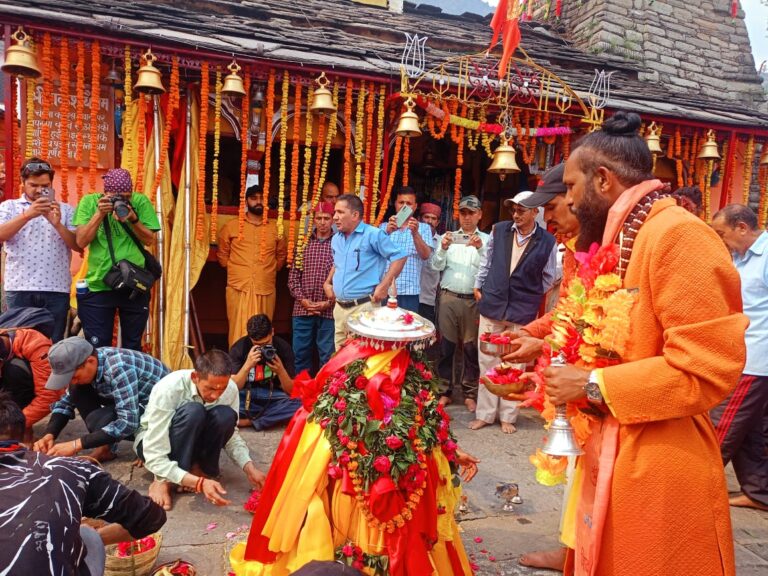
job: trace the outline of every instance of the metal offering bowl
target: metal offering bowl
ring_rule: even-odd
[[[498,384],[494,383],[487,377],[484,376],[480,378],[480,382],[493,394],[503,398],[511,394],[519,394],[525,391],[528,385],[528,382],[523,381],[507,384]]]
[[[502,344],[479,340],[479,348],[482,353],[492,356],[501,357],[506,355],[512,352],[512,347],[511,343]]]

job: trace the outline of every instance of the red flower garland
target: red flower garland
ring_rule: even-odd
[[[292,140],[291,173],[290,188],[290,205],[288,251],[288,265],[292,264],[295,248],[298,201],[298,194],[300,139],[302,88],[301,79],[297,79],[295,87],[294,98],[294,110]]]
[[[85,128],[84,121],[85,95],[84,83],[85,79],[85,43],[81,40],[77,42],[77,63],[75,72],[76,78],[76,135],[75,162],[77,163],[76,176],[76,188],[78,201],[82,198],[83,192],[84,169],[83,168],[83,133]]]
[[[43,83],[41,109],[42,113],[40,135],[40,156],[44,159],[48,159],[49,154],[50,136],[50,111],[53,88],[53,76],[51,34],[47,32],[43,35],[42,50],[43,74]]]
[[[90,118],[90,135],[89,166],[88,181],[89,187],[92,192],[96,190],[97,178],[98,152],[98,116],[100,105],[100,87],[101,61],[100,46],[98,41],[94,41],[91,45],[91,65]]]
[[[200,242],[204,237],[205,215],[205,197],[206,173],[208,118],[209,107],[208,103],[210,87],[209,80],[209,62],[203,61],[201,65],[201,80],[200,87],[199,118],[198,155],[197,203],[196,226],[196,239]]]

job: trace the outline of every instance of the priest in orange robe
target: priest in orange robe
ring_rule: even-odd
[[[606,415],[595,422],[583,456],[579,457],[573,488],[565,514],[561,539],[571,548],[564,573],[581,575],[672,574],[706,576],[735,575],[734,554],[727,491],[717,439],[707,412],[726,398],[738,381],[745,359],[744,333],[749,320],[743,315],[738,275],[717,235],[703,222],[678,206],[662,183],[652,177],[652,156],[638,132],[641,122],[637,114],[618,112],[599,130],[586,136],[567,161],[564,180],[568,188],[567,199],[580,221],[579,249],[585,250],[594,242],[620,245],[619,271],[626,289],[637,289],[637,298],[631,312],[627,344],[621,364],[589,371],[570,365],[545,369],[546,390],[554,404],[587,400]]]

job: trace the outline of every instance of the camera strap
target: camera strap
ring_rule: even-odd
[[[104,229],[108,247],[109,252],[113,265],[117,264],[113,247],[111,231],[111,227],[109,221],[110,215],[107,215],[103,221]]]

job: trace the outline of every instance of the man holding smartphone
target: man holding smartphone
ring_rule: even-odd
[[[7,305],[9,309],[24,307],[46,308],[54,316],[55,322],[52,339],[55,343],[63,338],[69,311],[71,276],[70,268],[71,250],[81,251],[76,242],[73,222],[74,210],[69,204],[56,202],[52,186],[54,171],[50,163],[33,156],[23,163],[21,169],[22,193],[19,198],[7,200],[0,205],[0,240],[4,245],[6,257],[4,284]]]

